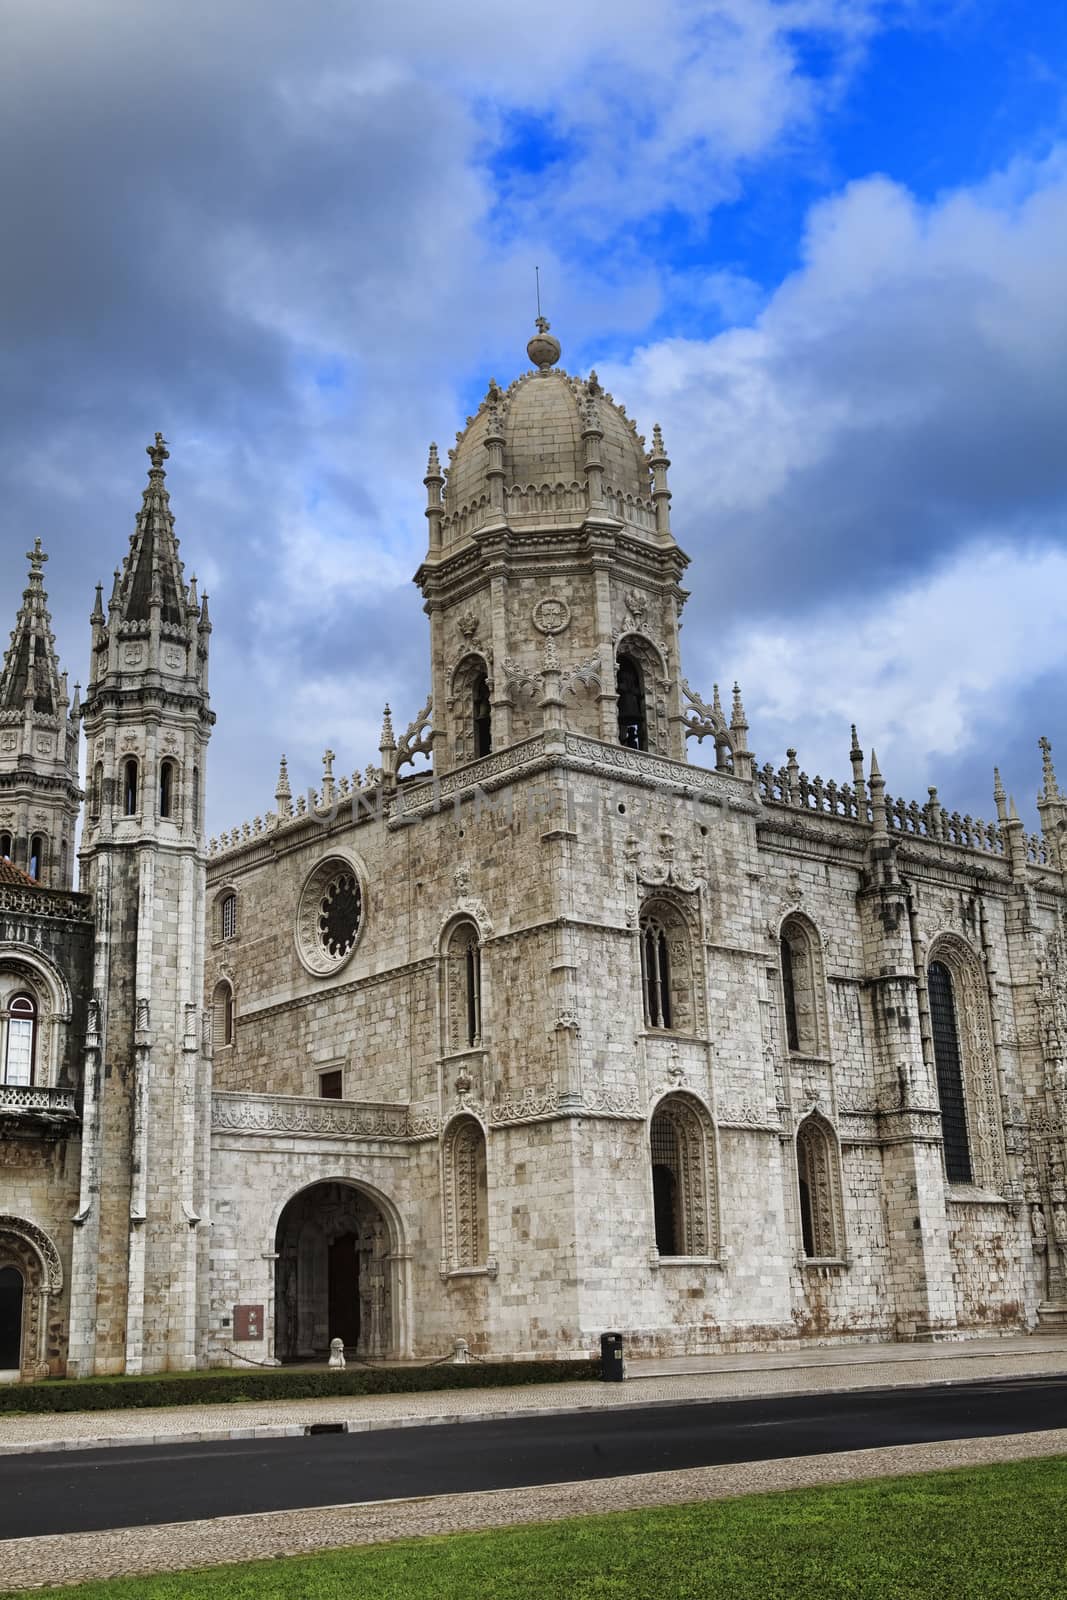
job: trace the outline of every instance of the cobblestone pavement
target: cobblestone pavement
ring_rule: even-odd
[[[624,1384],[592,1382],[370,1396],[46,1415],[8,1416],[0,1419],[0,1453],[83,1448],[89,1445],[154,1443],[298,1435],[312,1422],[346,1421],[351,1431],[489,1419],[502,1415],[600,1409],[632,1404],[675,1403],[760,1395],[809,1393],[1067,1372],[1067,1337],[1012,1337],[927,1345],[871,1344],[682,1358],[671,1361],[630,1362]]]
[[[550,1521],[573,1516],[732,1497],[743,1494],[822,1485],[1067,1453],[1067,1429],[1039,1433],[855,1451],[631,1476],[596,1481],[225,1518],[152,1527],[7,1541],[2,1548],[2,1580],[8,1593],[51,1584],[65,1584],[309,1553],[344,1546],[375,1544],[396,1539]]]

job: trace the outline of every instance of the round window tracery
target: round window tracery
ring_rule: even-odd
[[[296,935],[298,952],[305,967],[316,975],[328,975],[338,970],[352,955],[362,930],[364,897],[360,879],[350,862],[336,858],[329,858],[317,866],[305,883],[298,912]]]

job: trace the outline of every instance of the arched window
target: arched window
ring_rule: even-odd
[[[212,1030],[213,1042],[216,1049],[232,1045],[234,1041],[234,1003],[232,986],[225,980],[220,980],[215,987],[213,995]]]
[[[446,1270],[460,1270],[484,1267],[488,1257],[487,1165],[485,1135],[480,1123],[472,1116],[463,1116],[454,1121],[447,1132],[444,1144],[444,1181],[446,1248]]]
[[[930,962],[927,978],[938,1096],[941,1113],[946,1175],[951,1183],[971,1183],[973,1176],[962,1059],[952,978],[947,965],[937,960]]]
[[[10,861],[12,859],[13,845],[13,835],[9,832],[4,832],[0,834],[0,858]]]
[[[448,938],[446,949],[447,1048],[451,1051],[480,1047],[482,1040],[482,986],[480,932],[475,923],[466,919],[454,928]]]
[[[618,709],[618,735],[620,744],[635,749],[648,750],[648,734],[645,690],[643,673],[636,659],[629,652],[618,655],[616,684]]]
[[[483,670],[474,680],[472,691],[472,706],[474,745],[474,755],[479,758],[489,755],[492,749],[492,716],[488,676]]]
[[[697,1101],[684,1094],[671,1094],[658,1103],[650,1125],[650,1151],[656,1251],[662,1257],[708,1257],[716,1254],[718,1246],[717,1212],[711,1165],[712,1144],[710,1118]]]
[[[656,899],[647,903],[642,912],[639,925],[643,1013],[646,1028],[692,1032],[696,1026],[692,945],[689,928],[680,909],[669,901]]]
[[[98,761],[94,767],[93,776],[90,793],[90,816],[96,820],[101,814],[103,787],[103,763]]]
[[[10,998],[3,1012],[3,1051],[4,1083],[13,1086],[29,1086],[33,1083],[37,1018],[37,1006],[32,996],[26,993],[17,993]]]
[[[171,759],[165,759],[160,763],[159,774],[159,815],[161,819],[171,819],[174,811],[176,765]]]
[[[43,836],[35,833],[30,840],[29,875],[36,880],[41,880],[44,876],[46,843]]]
[[[803,1253],[807,1259],[840,1259],[844,1254],[844,1237],[838,1152],[836,1140],[830,1127],[817,1116],[809,1116],[799,1126],[796,1141],[800,1215]]]
[[[123,764],[122,773],[123,815],[132,816],[137,814],[138,806],[138,763],[136,757],[128,757]]]
[[[223,940],[231,940],[235,938],[237,933],[237,895],[233,890],[227,890],[220,898],[218,902],[218,913],[217,936]]]
[[[666,932],[654,918],[646,918],[642,927],[642,975],[646,1026],[653,1028],[671,1029],[672,1025],[671,984],[669,945]]]
[[[813,927],[804,917],[794,915],[787,918],[781,929],[780,948],[783,1006],[787,1049],[808,1056],[826,1055],[828,1050],[824,976],[820,943]]]

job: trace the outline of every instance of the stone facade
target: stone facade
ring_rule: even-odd
[[[205,846],[201,823],[207,735],[207,608],[181,574],[156,443],[144,508],[107,617],[98,596],[85,720],[90,762],[80,897],[71,897],[54,967],[70,975],[59,1023],[70,1105],[44,1138],[45,1106],[26,1108],[30,1135],[3,1147],[0,1253],[24,1278],[23,1371],[157,1369],[212,1361],[324,1360],[336,1336],[356,1359],[440,1359],[462,1338],[479,1357],[589,1354],[606,1328],[648,1352],[693,1352],[810,1340],[947,1337],[1067,1322],[1067,811],[1045,742],[1040,837],[1029,837],[996,780],[993,823],[895,799],[853,735],[846,783],[756,763],[738,690],[728,713],[686,684],[678,650],[686,559],[670,533],[668,462],[658,428],[650,448],[601,385],[556,371],[559,348],[545,326],[529,345],[535,367],[504,391],[493,384],[442,468],[434,447],[427,467],[428,554],[417,576],[430,620],[429,701],[399,737],[387,711],[376,763],[348,777],[326,751],[320,785],[295,799],[284,757],[272,810]],[[58,920],[56,895],[24,883],[21,895]],[[5,945],[0,964],[28,960],[29,934]],[[688,762],[689,740],[715,753],[708,766]]]

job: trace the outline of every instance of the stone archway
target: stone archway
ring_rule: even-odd
[[[4,1292],[5,1343],[9,1353],[16,1352],[15,1363],[4,1372],[16,1378],[32,1379],[49,1375],[48,1342],[49,1304],[63,1289],[62,1265],[54,1244],[45,1232],[27,1219],[9,1215],[0,1215],[0,1267]]]
[[[395,1359],[401,1340],[396,1266],[399,1258],[385,1213],[368,1194],[348,1182],[319,1182],[295,1195],[282,1210],[276,1233],[275,1354],[281,1362],[324,1360],[333,1337],[342,1337],[348,1354],[371,1360]]]

